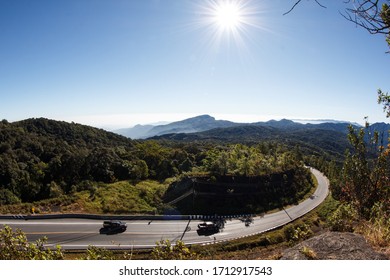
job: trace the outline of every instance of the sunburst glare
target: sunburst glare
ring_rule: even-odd
[[[237,4],[238,3],[220,2],[222,3],[217,4],[215,12],[215,20],[218,25],[224,30],[231,30],[237,28],[241,24],[242,18],[242,12],[240,8]]]
[[[260,22],[261,9],[259,5],[259,1],[245,0],[204,0],[196,3],[197,16],[196,25],[198,29],[204,29],[204,43],[216,51],[225,45],[230,50],[233,45],[241,52],[247,49],[247,45],[249,41],[254,41],[253,38],[252,29],[265,29],[263,25]]]

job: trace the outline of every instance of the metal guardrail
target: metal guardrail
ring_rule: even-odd
[[[0,215],[0,219],[18,219],[29,220],[52,219],[82,219],[105,220],[202,220],[225,219],[231,219],[243,217],[251,217],[256,216],[251,214],[233,215],[169,215],[106,215],[84,214],[46,214],[41,215],[37,214],[31,215]]]
[[[190,216],[186,215],[127,215],[106,215],[84,214],[41,214],[43,215],[37,214],[33,214],[31,215],[0,215],[0,219],[21,219],[28,220],[51,219],[83,219],[106,220],[188,220]]]

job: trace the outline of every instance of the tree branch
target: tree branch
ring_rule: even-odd
[[[323,5],[317,0],[314,1],[319,5],[319,6],[323,8],[327,8],[327,7]]]
[[[297,0],[293,6],[292,6],[290,10],[284,13],[283,15],[286,15],[293,11],[295,8],[302,0],[298,0],[298,2]],[[325,8],[327,7],[323,5],[318,1],[320,0],[315,0],[315,1],[320,7]]]
[[[365,29],[372,34],[389,34],[390,25],[383,19],[382,14],[381,5],[379,0],[348,0],[343,3],[355,3],[355,8],[346,8],[346,13],[340,13],[346,19]]]
[[[386,34],[386,40],[390,48],[390,0],[343,0],[343,3],[347,5],[351,5],[350,8],[346,7],[345,11],[340,13],[345,19],[367,30],[371,34]],[[293,11],[303,0],[295,0],[294,5],[286,12],[282,15],[286,15]],[[325,6],[320,3],[320,0],[314,0],[320,7],[325,8]]]
[[[287,15],[288,14],[292,11],[293,11],[296,6],[302,1],[300,0],[298,0],[291,8],[291,9],[283,14],[283,15]]]

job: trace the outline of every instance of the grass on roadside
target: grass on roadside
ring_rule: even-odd
[[[155,214],[162,206],[162,198],[170,182],[162,183],[150,180],[147,180],[134,184],[128,181],[122,181],[110,184],[98,184],[90,190],[87,190],[51,199],[44,200],[32,203],[23,203],[12,205],[6,205],[0,206],[0,214],[21,214],[25,215],[30,214],[70,213],[110,214]]]

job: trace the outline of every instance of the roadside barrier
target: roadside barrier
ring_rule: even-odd
[[[232,215],[186,215],[105,215],[83,214],[35,214],[23,215],[19,214],[17,215],[0,215],[0,219],[21,219],[28,220],[51,219],[82,219],[105,220],[203,220],[226,219],[232,219],[246,217],[256,217],[252,214]]]

